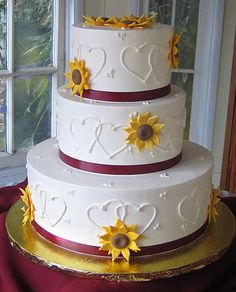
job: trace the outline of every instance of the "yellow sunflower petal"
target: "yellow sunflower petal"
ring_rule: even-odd
[[[102,227],[106,233],[110,233],[111,235],[111,230],[110,226],[104,226]]]
[[[114,248],[113,248],[111,253],[112,255],[112,261],[113,261],[120,255],[121,251],[121,250]]]
[[[139,126],[139,125],[136,118],[132,120],[130,124],[132,129],[135,130],[137,130]]]
[[[151,150],[153,149],[155,145],[152,140],[153,139],[151,139],[144,141],[145,143],[145,147],[146,147]]]
[[[153,134],[152,138],[151,138],[153,142],[154,145],[159,145],[160,144],[160,140],[158,135],[157,134]]]
[[[128,248],[132,250],[133,251],[138,252],[136,251],[140,251],[140,249],[137,245],[135,241],[130,241],[129,246],[128,244]]]
[[[139,115],[139,116],[137,120],[138,120],[139,125],[146,124],[147,121],[150,116],[150,113],[148,112],[143,113],[145,114]]]
[[[165,125],[165,124],[158,123],[152,126],[154,133],[157,133],[158,134]]]
[[[130,132],[127,138],[129,140],[134,142],[137,137],[136,131],[131,131],[133,132]]]
[[[118,228],[122,227],[124,224],[120,219],[117,219],[115,223],[115,227]]]
[[[98,249],[101,250],[105,250],[103,251],[107,250],[110,250],[112,247],[110,243],[111,242],[107,242],[103,243],[103,245]]]
[[[127,227],[129,231],[135,231],[137,226],[136,224],[131,224],[133,225],[128,225]]]
[[[145,142],[139,139],[136,139],[135,141],[135,145],[137,149],[139,152],[143,150],[145,146]]]
[[[121,233],[126,234],[128,230],[125,224],[122,225],[124,226],[119,227],[118,232]]]
[[[156,116],[152,116],[148,118],[147,123],[148,125],[153,126],[157,121],[158,123],[158,118]]]
[[[131,231],[128,231],[130,232],[126,232],[128,233],[126,234],[131,241],[136,240],[139,236],[139,234],[135,232]]]
[[[112,239],[112,235],[109,233],[107,233],[99,237],[103,240],[106,241],[108,241]]]
[[[125,247],[127,248],[122,249],[121,252],[124,257],[127,261],[128,262],[129,262],[130,252],[129,248]]]
[[[75,85],[72,90],[72,95],[76,95],[74,94],[78,93],[79,89],[80,88],[76,85]]]

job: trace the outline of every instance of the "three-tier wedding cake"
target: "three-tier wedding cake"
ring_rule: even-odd
[[[171,26],[153,23],[151,17],[136,18],[131,16],[120,18],[87,17],[84,25],[73,26],[71,35],[69,71],[65,74],[68,80],[67,86],[60,88],[57,102],[58,126],[58,137],[47,140],[37,145],[29,151],[27,161],[29,189],[32,201],[32,223],[37,232],[50,241],[69,249],[86,254],[112,256],[112,261],[121,255],[128,261],[134,256],[154,254],[179,248],[199,238],[206,228],[208,220],[208,209],[212,187],[212,158],[210,153],[199,145],[182,140],[185,126],[185,92],[179,88],[170,85],[172,66],[178,66],[179,44],[181,36],[174,33]]]

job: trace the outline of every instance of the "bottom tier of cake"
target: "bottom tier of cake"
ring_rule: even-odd
[[[131,229],[136,225],[135,231],[139,236],[136,242],[141,250],[134,255],[151,254],[177,248],[192,241],[201,235],[207,225],[208,207],[212,185],[212,158],[210,153],[202,147],[194,143],[186,142],[183,148],[183,159],[174,167],[163,172],[139,175],[120,176],[113,176],[89,173],[77,170],[61,162],[58,156],[58,145],[56,139],[50,139],[39,144],[29,151],[27,159],[28,179],[33,203],[35,208],[33,225],[40,234],[50,240],[69,249],[92,254],[105,254],[98,249],[101,247],[100,238],[107,231],[108,233],[114,229],[107,227],[114,226],[118,219]]]

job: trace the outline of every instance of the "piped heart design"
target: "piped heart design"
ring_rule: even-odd
[[[91,138],[92,142],[88,146],[88,150],[91,154],[94,148],[97,144],[105,155],[110,159],[111,159],[118,154],[123,151],[127,148],[127,144],[119,145],[119,139],[117,139],[118,132],[121,131],[123,132],[123,125],[115,125],[109,122],[106,123],[101,121],[98,117],[88,117],[81,120],[76,119],[72,119],[70,127],[70,131],[73,138],[76,144],[75,147],[75,151],[78,151],[79,146],[82,142],[79,137],[87,137],[90,142],[90,138],[87,136],[92,134]],[[109,142],[106,146],[104,141],[109,141]],[[95,120],[98,123],[94,123]],[[89,129],[90,126],[93,129]],[[122,134],[118,135],[122,137]],[[113,147],[111,142],[111,141],[113,142]],[[83,127],[88,126],[85,128]]]
[[[184,220],[189,222],[193,224],[196,223],[200,213],[200,205],[198,200],[195,196],[195,190],[192,195],[190,197],[186,197],[183,199],[182,199],[178,205],[178,212],[180,217]]]
[[[98,124],[102,123],[101,122],[97,117],[88,117],[81,120],[79,119],[72,119],[70,125],[70,132],[72,136],[75,143],[74,148],[74,149],[76,153],[79,149],[82,142],[85,143],[85,139],[84,139],[86,136],[86,140],[89,141],[94,140],[94,134]],[[88,143],[88,151],[90,152],[93,147],[93,143],[91,144],[90,142],[90,146]],[[84,126],[86,125],[87,127]]]
[[[46,217],[52,227],[56,226],[61,220],[64,216],[66,212],[67,208],[67,206],[65,200],[61,198],[56,196],[52,197],[48,197],[48,195],[46,191],[41,190],[40,193],[40,197],[42,205],[42,209],[41,218],[44,219],[46,215]]]
[[[144,84],[149,78],[152,74],[157,84],[160,84],[160,80],[157,77],[154,68],[156,66],[157,58],[157,45],[153,44],[144,43],[138,47],[131,46],[124,48],[122,52],[121,53],[121,63],[122,65],[125,69],[127,71],[136,78],[140,80]],[[137,64],[136,60],[138,59],[143,59],[144,61],[144,66],[142,66],[142,72],[137,72],[135,65]],[[145,72],[146,63],[148,66]]]
[[[100,74],[104,67],[106,62],[106,53],[104,49],[100,47],[91,47],[84,45],[79,45],[75,56],[79,56],[80,59],[84,59],[86,62],[86,66],[90,71],[91,75],[89,79],[90,79],[91,82],[93,80]]]
[[[136,213],[134,217],[139,218],[142,223],[138,224],[139,230],[138,229],[139,234],[143,234],[152,224],[156,218],[157,212],[156,206],[152,205],[148,203],[144,203],[139,205],[129,203],[125,203],[119,200],[114,199],[101,204],[97,204],[90,206],[87,210],[87,215],[91,223],[92,223],[99,228],[102,228],[103,225],[107,225],[107,216],[109,211],[111,217],[113,213],[112,225],[117,218],[124,222],[129,218],[131,214]],[[144,210],[146,210],[145,215]]]
[[[109,212],[114,214],[114,219],[113,221],[117,219],[118,218],[123,221],[123,219],[126,215],[125,213],[126,211],[124,207],[120,212],[118,207],[123,206],[123,202],[119,200],[115,199],[113,200],[109,200],[103,203],[99,204],[95,204],[91,206],[87,209],[87,215],[89,219],[89,221],[97,227],[101,229],[106,223],[107,221],[107,216]]]
[[[112,137],[115,133],[115,136],[117,136],[118,131],[122,130],[123,132],[123,125],[115,125],[111,123],[102,123],[96,128],[95,133],[95,140],[98,144],[106,156],[111,159],[121,152],[125,150],[127,148],[127,144],[121,145],[119,146],[115,145],[114,147],[115,149],[114,150],[108,149],[108,147],[110,148],[111,146],[111,141],[115,141],[117,139],[113,139]],[[103,137],[109,137],[109,144],[105,146],[104,142]],[[108,130],[104,131],[104,129],[105,128]]]

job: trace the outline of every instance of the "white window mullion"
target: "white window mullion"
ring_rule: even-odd
[[[63,76],[64,64],[64,40],[65,36],[63,28],[65,24],[64,17],[64,10],[65,0],[54,0],[53,5],[54,9],[53,10],[54,15],[53,28],[52,27],[53,35],[53,50],[52,54],[53,58],[52,59],[53,67],[57,68],[57,72],[52,75],[52,94],[51,107],[52,105],[51,114],[51,135],[52,137],[56,136],[56,127],[57,129],[56,122],[57,124],[56,115],[56,106],[57,88],[62,85],[64,80]]]
[[[13,154],[15,149],[14,144],[14,88],[13,86],[14,82],[14,78],[15,77],[11,76],[7,78],[6,104],[7,105],[6,122],[6,149],[9,154]],[[14,45],[13,47],[14,41],[14,0],[11,0],[7,1],[7,70],[9,74],[13,74],[14,72]]]
[[[175,26],[175,22],[176,8],[176,0],[173,0],[172,5],[172,13],[171,22],[171,26],[174,27]]]

